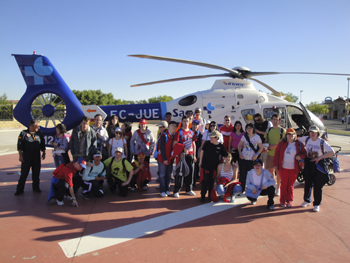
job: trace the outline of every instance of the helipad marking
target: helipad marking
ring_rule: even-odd
[[[235,203],[225,203],[221,202],[217,203],[209,203],[169,214],[146,220],[132,224],[116,228],[77,238],[72,239],[58,243],[67,257],[70,258],[88,253],[118,244],[166,229],[216,213],[224,211],[247,202],[246,197],[240,197],[236,199]]]

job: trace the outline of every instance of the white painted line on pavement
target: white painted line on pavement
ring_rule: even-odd
[[[222,202],[214,203],[209,203],[154,218],[128,225],[108,230],[85,236],[64,241],[58,243],[67,257],[70,258],[88,253],[128,241],[169,228],[210,215],[227,210],[236,206],[247,203],[247,198],[243,196],[241,197],[237,197],[235,203],[226,203]]]

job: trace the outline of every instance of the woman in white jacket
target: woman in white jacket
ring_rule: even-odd
[[[154,137],[152,133],[148,128],[146,119],[140,119],[139,129],[134,132],[130,142],[130,150],[132,155],[134,155],[134,159],[137,160],[137,155],[141,152],[145,153],[145,161],[149,163],[150,161],[150,157],[153,153],[155,145],[155,141]]]

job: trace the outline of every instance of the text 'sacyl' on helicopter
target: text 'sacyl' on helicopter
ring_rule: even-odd
[[[275,113],[279,113],[282,118],[281,125],[285,127],[293,127],[300,134],[304,133],[310,125],[315,124],[322,130],[324,129],[323,123],[313,114],[305,109],[303,105],[289,102],[272,95],[257,91],[251,82],[246,80],[252,80],[262,85],[275,94],[280,94],[268,85],[254,78],[255,76],[279,74],[312,74],[350,76],[350,74],[328,73],[282,72],[254,72],[244,67],[238,67],[231,69],[211,64],[187,60],[147,55],[129,55],[135,57],[190,64],[224,71],[227,73],[185,77],[138,84],[131,87],[176,81],[212,77],[226,77],[215,81],[211,89],[193,93],[168,102],[149,104],[117,105],[109,106],[99,106],[95,105],[83,106],[81,104],[59,74],[47,57],[35,53],[31,55],[14,55],[27,86],[26,91],[14,109],[14,116],[22,125],[27,126],[30,120],[35,119],[41,122],[41,131],[45,134],[46,145],[51,142],[56,132],[55,126],[59,123],[64,123],[69,130],[77,126],[84,115],[92,117],[99,111],[108,120],[111,115],[117,115],[121,121],[137,122],[142,118],[150,120],[164,119],[166,112],[171,112],[174,120],[179,122],[184,114],[189,109],[193,110],[198,107],[203,109],[202,117],[208,121],[214,120],[218,123],[222,123],[225,115],[231,116],[232,122],[239,120],[244,124],[254,121],[252,117],[255,113],[260,113],[268,120]]]

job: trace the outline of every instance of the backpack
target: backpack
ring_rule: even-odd
[[[112,164],[115,159],[115,157],[112,157],[112,159],[109,165],[106,169],[106,173],[107,183],[110,185],[114,184],[113,176],[112,176],[111,172],[111,168]],[[127,159],[123,158],[122,159],[123,170],[126,172],[127,179],[129,177],[129,173],[126,169],[125,164],[125,160]]]
[[[102,162],[100,163],[102,163],[104,167],[101,173],[98,174],[98,177],[102,177],[101,176],[106,169],[106,167],[104,163]],[[91,173],[93,170],[94,166],[92,167],[91,168],[91,169],[89,173]]]
[[[324,151],[324,146],[325,140],[321,138],[321,142],[320,145],[322,153],[322,154],[326,153]],[[308,140],[309,142],[310,137],[308,136],[305,141],[305,147],[306,147]]]
[[[280,139],[282,139],[283,135],[283,130],[284,130],[281,126],[280,129]],[[269,133],[272,128],[273,127],[269,127],[266,132],[267,132],[267,136],[266,137],[268,138]]]
[[[168,137],[166,133],[164,131],[160,136],[157,142],[157,144],[156,148],[154,152],[154,157],[156,160],[159,153],[160,149],[159,150],[160,144],[161,135],[164,134],[166,139],[166,144],[168,140]]]
[[[179,131],[179,136],[180,134],[179,141],[177,142],[182,143],[182,139],[183,133],[182,127]],[[191,132],[192,138],[194,134],[192,130],[190,128],[189,131]]]

